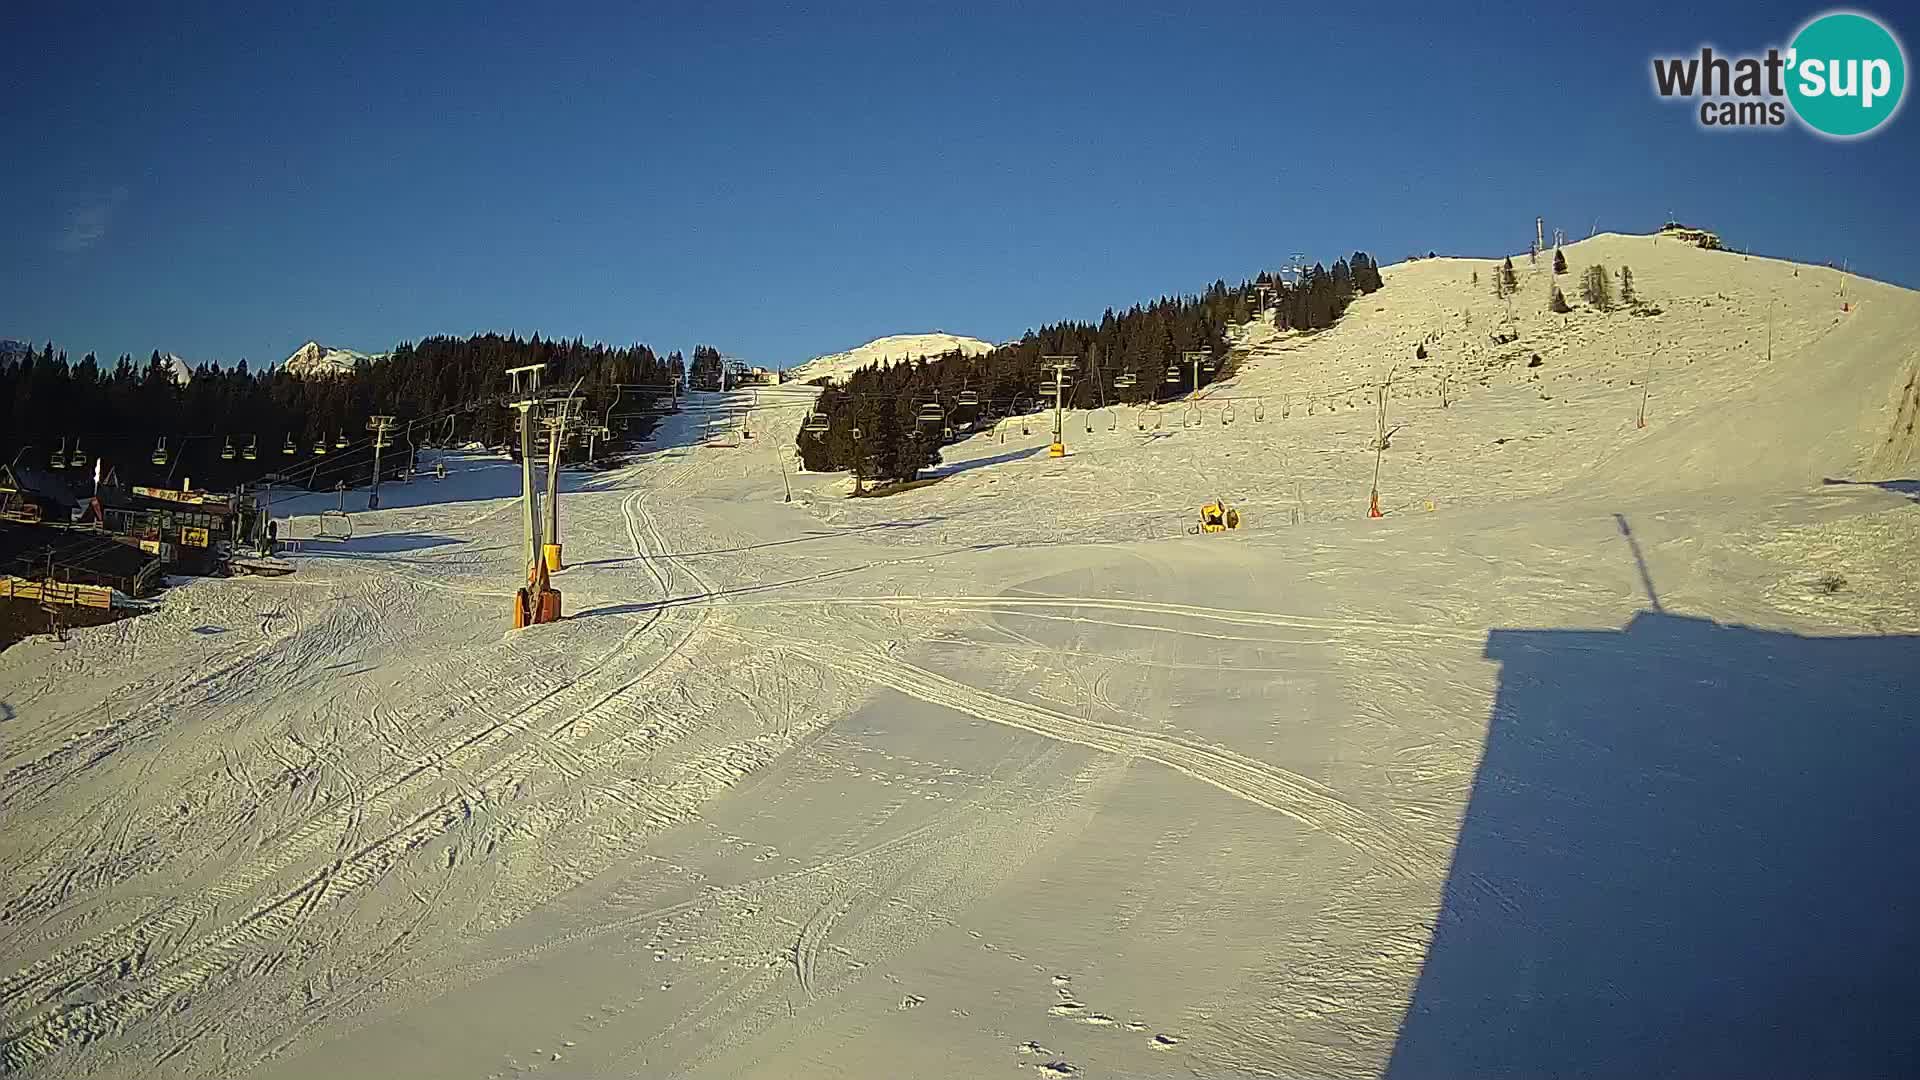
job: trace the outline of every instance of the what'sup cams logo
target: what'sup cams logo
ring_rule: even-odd
[[[1706,128],[1779,128],[1788,122],[1789,112],[1809,129],[1825,137],[1844,139],[1864,136],[1879,130],[1898,113],[1904,95],[1907,61],[1901,44],[1884,22],[1856,11],[1834,11],[1813,18],[1796,33],[1785,50],[1770,46],[1763,55],[1723,56],[1704,46],[1697,55],[1655,57],[1652,61],[1653,87],[1661,99],[1697,99],[1697,123]]]

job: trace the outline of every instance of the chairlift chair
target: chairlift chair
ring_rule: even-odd
[[[1181,374],[1177,365],[1169,365],[1165,372],[1164,381],[1169,384],[1178,384],[1181,380]]]
[[[935,401],[930,401],[920,405],[917,418],[921,421],[944,421],[945,413],[941,406]]]
[[[236,449],[230,436],[224,440],[220,456],[222,460],[230,461],[236,459]]]
[[[87,457],[80,447],[78,438],[68,456],[68,463],[71,468],[84,468],[87,462]]]
[[[323,436],[316,441],[313,452],[315,456],[324,456],[329,452],[327,442]]]
[[[66,465],[66,440],[62,438],[60,447],[50,453],[49,458],[49,467],[55,469],[64,469]]]
[[[151,462],[155,465],[166,465],[169,460],[169,454],[164,436],[157,437],[156,446],[151,456]]]
[[[248,442],[242,448],[242,459],[250,461],[257,460],[257,436],[250,436]]]
[[[344,428],[338,432],[334,445],[335,449],[346,449],[349,444],[347,438],[344,433]]]
[[[295,456],[298,452],[290,433],[286,435],[284,444],[282,450],[283,456]]]
[[[969,390],[962,390],[958,395],[956,404],[960,407],[977,407],[979,403],[978,395],[975,391]]]

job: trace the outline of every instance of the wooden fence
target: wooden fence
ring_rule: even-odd
[[[17,599],[39,601],[50,604],[66,606],[82,606],[103,609],[111,609],[113,590],[109,587],[46,581],[37,581],[10,576],[0,578],[0,599]]]

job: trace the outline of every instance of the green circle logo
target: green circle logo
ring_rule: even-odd
[[[1876,19],[1854,12],[1833,12],[1815,18],[1800,30],[1790,45],[1787,95],[1800,120],[1816,131],[1838,139],[1864,135],[1880,127],[1897,112],[1903,98],[1906,66],[1903,48],[1891,32]]]

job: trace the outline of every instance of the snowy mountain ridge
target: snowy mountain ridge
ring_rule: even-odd
[[[995,344],[976,338],[936,331],[925,333],[882,336],[847,351],[819,356],[787,370],[789,380],[802,382],[824,377],[839,380],[864,367],[875,364],[890,364],[913,358],[933,357],[958,351],[970,356],[981,355],[995,348]]]
[[[360,360],[374,361],[385,358],[386,354],[367,354],[347,349],[323,345],[315,341],[309,341],[296,350],[284,361],[283,368],[287,373],[302,377],[331,376],[351,373]]]

